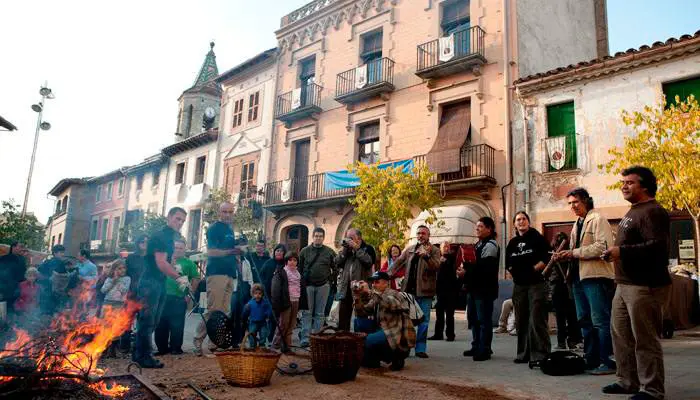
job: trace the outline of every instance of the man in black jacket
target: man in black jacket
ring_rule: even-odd
[[[622,196],[633,205],[619,224],[615,245],[603,253],[604,259],[615,261],[615,280],[617,284],[612,309],[612,332],[613,348],[617,364],[617,382],[602,388],[605,394],[633,394],[632,400],[663,399],[665,394],[663,352],[658,336],[662,329],[662,307],[669,295],[671,280],[668,270],[670,239],[670,219],[668,213],[655,199],[657,181],[652,171],[644,167],[636,166],[623,170],[622,175]]]
[[[0,301],[6,302],[7,312],[12,313],[14,309],[14,302],[19,296],[19,283],[25,280],[25,274],[27,267],[27,258],[28,252],[22,243],[14,241],[10,245],[9,254],[0,257]]]

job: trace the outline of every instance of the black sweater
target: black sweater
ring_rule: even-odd
[[[671,283],[668,267],[670,240],[670,219],[666,210],[654,200],[646,202],[634,204],[619,224],[618,233],[615,244],[620,247],[620,260],[615,263],[615,279],[617,283],[654,287],[664,286]]]
[[[508,244],[506,251],[506,269],[512,274],[514,283],[518,285],[531,285],[544,282],[544,278],[540,271],[536,271],[534,267],[539,262],[548,263],[550,258],[549,252],[551,248],[544,237],[535,228],[531,228],[524,234],[513,237]]]

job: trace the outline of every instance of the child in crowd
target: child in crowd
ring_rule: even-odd
[[[19,283],[20,295],[15,302],[14,306],[15,310],[18,314],[23,315],[34,310],[38,305],[39,288],[37,281],[39,273],[36,267],[29,267],[25,273],[25,281]]]
[[[115,309],[124,308],[131,283],[130,277],[126,276],[126,265],[123,259],[119,259],[111,264],[111,272],[105,281],[100,291],[105,295],[102,307],[102,316],[104,316],[107,308]],[[106,352],[105,357],[115,357],[118,340],[114,340]]]
[[[281,348],[282,352],[287,353],[291,352],[292,340],[292,334],[297,322],[297,315],[299,308],[299,300],[304,289],[301,280],[300,273],[297,268],[298,264],[298,254],[295,252],[288,252],[285,256],[285,266],[282,268],[277,268],[273,277],[271,293],[272,306],[277,318],[278,328],[273,341],[273,347],[277,349]]]
[[[264,290],[261,284],[257,283],[252,286],[251,291],[252,299],[248,302],[244,308],[242,318],[243,321],[248,321],[249,345],[254,348],[256,340],[262,346],[264,346],[268,333],[268,321],[272,319],[272,309],[270,304],[264,297]]]

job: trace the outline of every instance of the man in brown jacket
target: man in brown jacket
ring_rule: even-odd
[[[583,334],[585,356],[589,373],[594,375],[615,374],[616,364],[611,360],[612,350],[612,342],[610,325],[612,301],[614,290],[614,277],[613,264],[601,259],[601,255],[613,241],[612,230],[608,221],[595,210],[593,200],[585,188],[576,188],[568,193],[567,200],[572,211],[578,218],[573,226],[570,239],[570,250],[557,253],[556,257],[560,259],[569,259],[574,261],[569,273],[569,281],[573,283],[573,291],[579,325]]]
[[[405,278],[402,283],[400,290],[414,296],[424,314],[423,322],[417,328],[417,334],[415,350],[415,355],[420,358],[427,358],[427,336],[433,297],[436,292],[436,283],[437,273],[439,269],[441,256],[439,248],[430,243],[430,230],[426,225],[420,225],[417,230],[417,244],[408,246],[397,259],[388,273],[392,276],[405,267]]]

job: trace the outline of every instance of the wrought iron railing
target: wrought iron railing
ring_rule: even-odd
[[[353,93],[371,89],[374,85],[387,84],[393,85],[394,61],[387,57],[371,61],[365,64],[367,69],[366,76],[366,84],[362,87],[358,87],[357,82],[357,68],[350,69],[337,75],[336,86],[336,98],[342,97]]]
[[[330,189],[326,190],[325,181],[326,173],[318,173],[311,175],[292,178],[286,186],[284,181],[277,181],[266,184],[264,195],[264,202],[266,206],[284,203],[352,196],[355,188]],[[432,183],[438,183],[443,182],[447,183],[478,178],[483,178],[495,181],[495,148],[485,144],[464,147],[461,151],[459,171],[449,173],[437,174],[432,178]],[[425,165],[425,155],[413,157],[415,166]]]
[[[312,83],[301,87],[300,94],[299,103],[297,107],[294,107],[293,100],[293,95],[294,91],[290,91],[278,96],[277,98],[275,112],[275,117],[278,118],[307,108],[316,107],[320,108],[321,91],[322,87],[316,84]]]
[[[457,60],[477,55],[484,57],[484,42],[485,32],[480,26],[474,26],[467,29],[455,32],[454,34],[454,55],[450,61]],[[417,72],[435,67],[442,63],[440,60],[440,53],[439,38],[423,44],[417,46]]]

